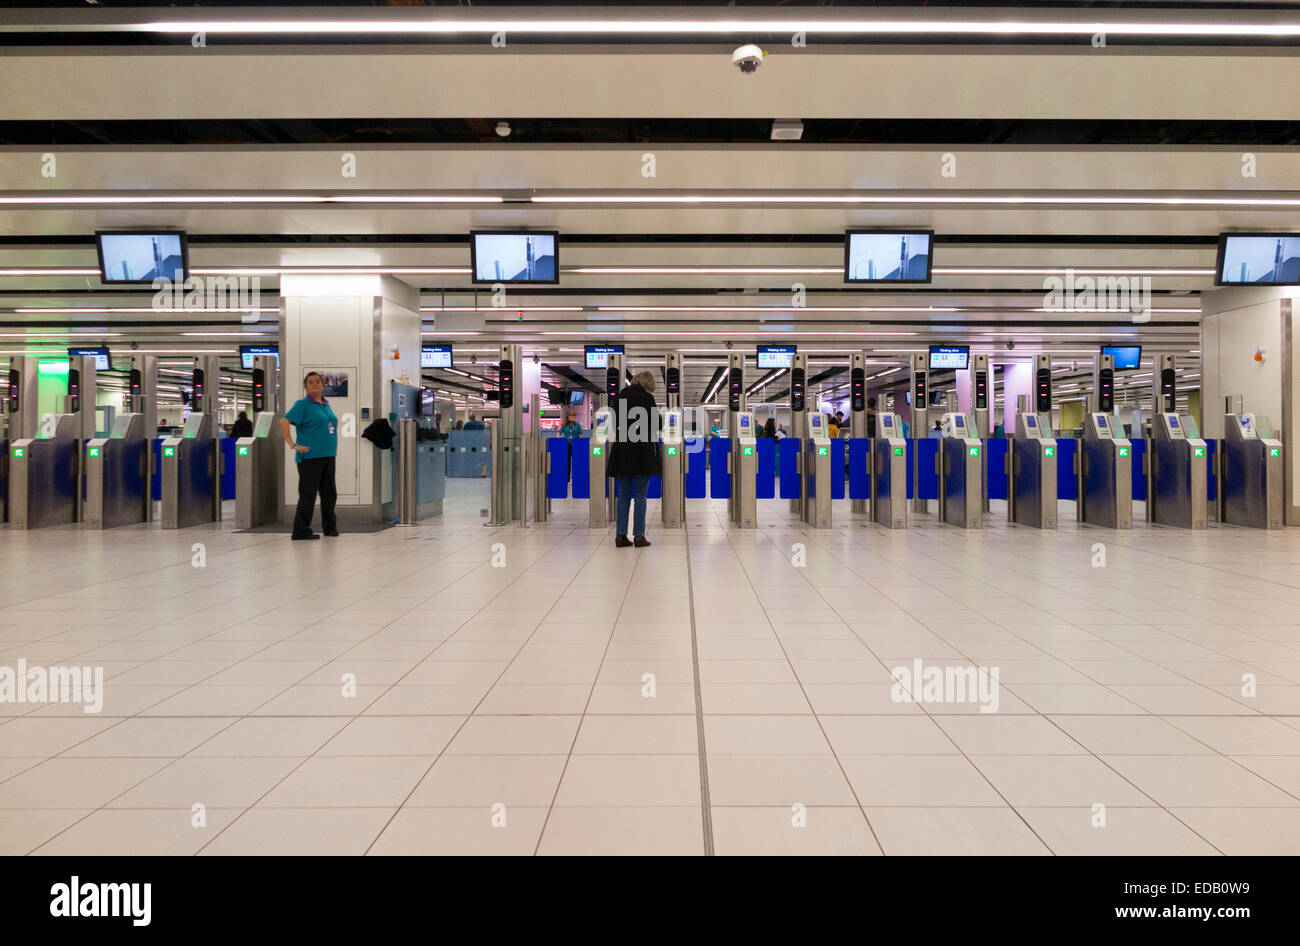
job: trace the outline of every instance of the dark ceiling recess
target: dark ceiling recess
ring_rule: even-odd
[[[230,119],[23,121],[0,122],[0,145],[146,145],[441,144],[494,143],[505,149],[520,144],[673,144],[770,144],[771,119],[655,119],[621,118],[561,119],[494,116],[490,119],[400,119],[359,117],[331,119]],[[1300,123],[1281,121],[978,119],[854,119],[805,119],[802,141],[772,146],[793,148],[822,144],[1046,145],[1281,146],[1300,144]],[[511,135],[504,140],[494,132],[497,118],[510,121]]]

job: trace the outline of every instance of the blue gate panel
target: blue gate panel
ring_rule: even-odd
[[[773,439],[764,437],[756,440],[756,499],[771,499],[776,497],[776,453],[777,441]]]
[[[1077,481],[1074,471],[1074,459],[1076,455],[1079,441],[1073,438],[1059,438],[1057,442],[1057,469],[1058,499],[1067,500],[1077,500]]]
[[[929,438],[916,441],[920,474],[919,478],[920,494],[921,500],[938,499],[939,491],[938,477],[935,464],[940,443],[938,439]]]
[[[1216,465],[1215,461],[1217,449],[1217,441],[1212,439],[1206,439],[1207,452],[1206,460],[1207,464],[1207,488],[1208,500],[1212,502],[1217,501],[1217,478],[1215,474]]]
[[[221,499],[226,500],[235,498],[236,486],[235,456],[236,438],[220,438],[222,464],[221,487]]]
[[[686,469],[684,477],[684,496],[689,499],[695,499],[706,498],[707,494],[706,474],[707,460],[706,448],[704,438],[696,437],[685,438],[686,456]]]
[[[1008,478],[1005,467],[1007,453],[1010,441],[1004,438],[991,438],[984,441],[986,453],[987,481],[988,496],[992,499],[1008,499]]]
[[[865,500],[870,498],[870,478],[867,471],[870,452],[871,440],[864,438],[852,438],[847,441],[847,450],[849,470],[848,475],[848,495],[851,500]]]
[[[580,437],[573,440],[573,454],[576,459],[572,472],[572,498],[579,499],[590,499],[590,477],[589,460],[590,438]]]
[[[798,459],[801,443],[799,439],[792,437],[786,437],[777,442],[779,490],[779,496],[783,499],[797,499],[800,495],[800,478],[797,471]]]
[[[163,438],[156,438],[151,441],[151,447],[153,455],[153,473],[151,477],[151,498],[155,501],[161,501],[161,448]]]
[[[657,475],[652,475],[649,482],[647,490],[647,499],[662,499],[662,478]]]
[[[730,498],[730,475],[728,471],[728,459],[732,442],[728,438],[716,437],[709,441],[709,455],[710,497],[715,499]]]
[[[914,478],[915,454],[915,441],[911,439],[906,439],[906,458],[907,462],[906,467],[906,494],[908,499],[914,498],[913,482]]]
[[[563,499],[568,497],[570,453],[570,440],[560,437],[553,437],[545,440],[546,448],[550,463],[550,469],[546,477],[546,496],[552,499]]]
[[[830,441],[831,493],[831,499],[843,499],[845,495],[845,449],[846,441],[840,437]]]
[[[1131,439],[1132,455],[1132,497],[1134,501],[1143,501],[1147,500],[1146,479],[1143,471],[1144,459],[1146,452],[1147,443],[1145,439],[1140,437]]]

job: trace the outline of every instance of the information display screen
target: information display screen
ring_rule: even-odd
[[[1288,233],[1272,233],[1234,234],[1220,234],[1215,285],[1300,285],[1300,234]]]
[[[798,347],[793,345],[785,346],[767,346],[759,345],[757,349],[757,369],[787,369],[793,367],[793,358]]]
[[[585,350],[585,368],[608,368],[608,354],[624,354],[624,345],[610,345],[600,346],[586,345]]]
[[[1141,346],[1103,346],[1100,351],[1102,355],[1110,355],[1113,359],[1113,367],[1115,371],[1122,371],[1135,370],[1140,367],[1141,355]]]
[[[969,346],[929,346],[929,368],[933,370],[946,369],[967,370],[969,362]]]
[[[241,360],[241,367],[246,370],[252,370],[255,357],[268,356],[274,357],[278,360],[278,346],[274,345],[266,346],[241,346],[239,348]]]
[[[423,345],[421,349],[421,369],[450,368],[454,367],[452,347],[449,343],[445,345]]]
[[[558,284],[558,233],[553,231],[485,232],[471,232],[471,247],[473,282],[483,284],[508,283]]]
[[[111,370],[111,360],[108,348],[103,347],[95,348],[68,348],[68,357],[89,357],[95,359],[95,367],[97,371],[106,371]]]
[[[101,281],[108,283],[152,283],[155,279],[164,278],[176,283],[184,283],[188,273],[187,239],[184,232],[133,231],[96,231]]]
[[[933,231],[848,230],[845,236],[845,254],[844,281],[860,283],[929,283],[931,278],[931,246]]]

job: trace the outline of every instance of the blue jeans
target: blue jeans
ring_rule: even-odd
[[[645,537],[647,495],[650,478],[649,474],[648,475],[622,476],[616,478],[618,494],[617,499],[617,535],[624,536],[628,534],[629,509],[634,498],[636,502],[633,526],[633,537]]]

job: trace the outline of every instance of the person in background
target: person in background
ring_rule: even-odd
[[[620,548],[634,545],[640,549],[652,544],[645,538],[647,495],[651,475],[661,475],[661,461],[659,453],[659,414],[653,395],[657,382],[651,372],[643,370],[635,375],[632,382],[619,393],[609,406],[614,416],[614,436],[607,459],[606,475],[617,479],[617,523],[615,545]],[[628,539],[629,511],[635,500],[632,528],[633,540]]]
[[[762,429],[762,436],[775,440],[777,437],[776,423],[774,418],[769,418]]]
[[[828,418],[828,434],[830,439],[838,439],[839,435],[839,426],[835,417],[832,416]]]
[[[942,425],[940,421],[935,421],[934,427],[928,432],[928,437],[931,439],[943,439]]]
[[[876,438],[877,400],[875,397],[869,397],[867,401],[866,419],[867,421],[867,438]]]
[[[566,412],[565,421],[559,430],[559,436],[569,440],[581,437],[582,433],[582,428],[579,422],[575,411],[571,410]]]
[[[460,420],[457,420],[454,426],[453,430],[462,430],[464,427],[464,421]]]
[[[783,424],[778,424],[777,427],[778,439],[788,436],[787,432]]]
[[[911,439],[911,431],[909,422],[905,419],[899,419],[902,427],[903,437],[905,439]]]
[[[476,415],[471,413],[467,422],[464,424],[463,429],[468,430],[485,430],[486,426],[482,421],[478,419]]]
[[[834,423],[837,428],[844,428],[844,417],[843,412],[836,410],[834,417]]]
[[[237,418],[232,426],[230,433],[230,438],[252,437],[254,430],[253,425],[247,416],[246,411],[240,411]]]
[[[716,437],[721,435],[721,430],[718,420],[713,420],[709,429],[709,437]]]
[[[293,450],[298,471],[299,495],[292,536],[294,540],[317,539],[321,536],[312,532],[311,527],[317,492],[321,499],[322,532],[327,536],[338,536],[335,508],[337,494],[335,482],[335,466],[338,420],[324,395],[324,378],[319,372],[311,371],[305,377],[303,383],[307,396],[296,401],[280,420],[280,428],[284,442]],[[291,426],[297,430],[297,440],[291,434]]]

